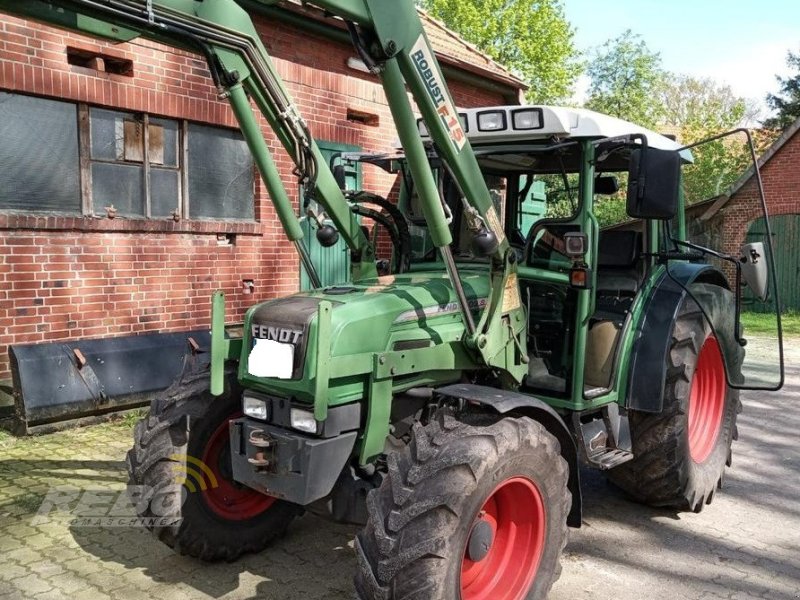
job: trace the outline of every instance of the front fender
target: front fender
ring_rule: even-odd
[[[471,384],[454,384],[436,389],[436,394],[450,398],[461,399],[489,407],[501,415],[513,413],[529,417],[540,423],[559,441],[562,455],[569,467],[568,487],[572,495],[572,503],[570,512],[567,518],[567,524],[571,527],[580,528],[582,520],[582,500],[577,448],[570,429],[558,413],[542,400],[529,395],[511,391]]]

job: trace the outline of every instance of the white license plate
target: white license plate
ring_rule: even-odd
[[[293,373],[294,353],[294,345],[263,339],[255,339],[254,344],[248,359],[248,372],[255,377],[269,377],[281,379],[290,379]]]

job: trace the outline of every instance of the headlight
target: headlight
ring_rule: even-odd
[[[246,394],[243,398],[243,413],[249,417],[260,420],[268,420],[268,408],[265,400],[254,397]]]
[[[291,408],[290,415],[290,419],[291,427],[300,431],[313,434],[316,434],[318,425],[313,413],[312,412],[296,408]]]

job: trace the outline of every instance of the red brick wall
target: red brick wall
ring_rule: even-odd
[[[256,181],[256,224],[156,221],[0,214],[0,380],[8,379],[7,347],[14,344],[132,334],[150,331],[177,331],[208,326],[211,290],[224,289],[229,297],[228,321],[238,320],[251,303],[297,291],[299,279],[297,258],[283,236],[262,182]],[[112,45],[3,15],[0,25],[0,89],[52,97],[162,116],[229,126],[235,125],[229,106],[217,99],[203,61],[195,55],[146,41]],[[378,80],[346,68],[346,61],[355,53],[347,47],[287,26],[258,22],[259,29],[281,75],[317,139],[357,145],[368,151],[386,151],[397,137]],[[67,64],[65,47],[70,46],[134,60],[134,77],[107,75]],[[502,96],[456,83],[451,86],[457,104],[467,107],[503,103]],[[369,166],[364,173],[364,188],[386,195],[393,179]],[[270,133],[268,139],[289,191],[296,189],[290,161]],[[348,107],[378,115],[381,125],[374,127],[347,121]],[[218,246],[216,234],[236,234],[234,246]],[[253,296],[241,293],[241,279],[254,279],[256,288]]]
[[[771,158],[761,170],[765,196],[770,216],[800,213],[800,134],[795,134]],[[763,215],[756,181],[753,177],[742,189],[737,192],[714,219],[722,228],[723,250],[729,254],[738,255],[740,246],[744,243],[750,224]]]

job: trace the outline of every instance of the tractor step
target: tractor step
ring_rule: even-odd
[[[634,458],[631,448],[631,441],[627,415],[621,415],[617,405],[612,404],[593,411],[573,414],[573,426],[580,445],[581,456],[586,464],[601,470],[609,470]]]
[[[616,449],[612,449],[605,452],[599,453],[589,457],[589,462],[594,466],[602,470],[608,470],[633,459],[634,457],[633,453],[626,450]]]

